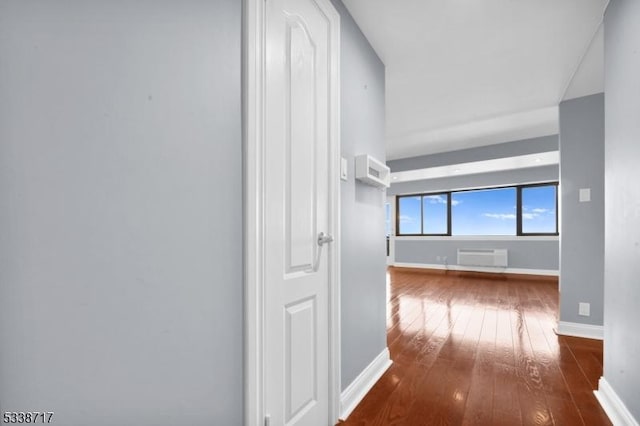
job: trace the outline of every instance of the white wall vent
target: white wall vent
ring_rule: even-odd
[[[355,157],[355,175],[356,179],[373,186],[380,188],[388,188],[390,185],[390,169],[384,164],[368,155],[360,155]]]
[[[501,267],[507,267],[508,261],[508,250],[504,249],[458,249],[457,254],[457,263],[461,266],[478,266]]]

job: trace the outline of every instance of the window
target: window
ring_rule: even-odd
[[[423,208],[422,223],[423,229],[422,233],[428,235],[448,235],[448,216],[449,194],[435,194],[433,195],[426,195],[422,197],[422,204]]]
[[[456,192],[452,194],[452,235],[516,235],[517,224],[516,217],[517,191],[515,187],[507,188],[479,190]]]
[[[521,187],[521,227],[520,234],[525,235],[557,234],[557,185],[538,185],[540,186]]]
[[[449,235],[448,220],[449,209],[448,208],[450,195],[447,192],[442,194],[430,194],[414,196],[406,196],[398,197],[397,208],[397,227],[399,235]]]
[[[541,184],[479,189],[403,196],[397,196],[397,223],[398,235],[464,236],[493,235],[558,235],[557,220],[557,183]]]
[[[422,196],[411,196],[407,197],[398,197],[398,204],[397,218],[398,222],[397,227],[399,234],[412,235],[422,234],[421,226],[423,221],[421,221],[422,215],[421,207],[422,205]]]

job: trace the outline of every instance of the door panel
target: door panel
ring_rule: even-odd
[[[314,241],[317,234],[316,212],[317,205],[316,168],[318,159],[316,153],[316,119],[315,108],[316,104],[315,87],[315,48],[311,41],[309,32],[299,16],[286,14],[286,39],[287,55],[285,87],[289,89],[286,95],[288,121],[286,154],[287,160],[285,183],[287,197],[286,202],[287,246],[288,272],[312,268],[317,246]]]
[[[285,365],[287,366],[285,386],[286,415],[285,422],[290,422],[295,416],[302,416],[313,407],[318,397],[317,368],[317,327],[315,323],[316,315],[316,300],[314,298],[291,304],[286,309],[286,337],[285,341],[287,346]]]
[[[330,19],[326,13],[331,4],[324,0],[268,0],[267,5],[265,99],[265,329],[265,408],[273,425],[329,425],[329,292],[331,272],[327,256],[332,247],[318,244],[318,233],[331,231],[330,179],[332,110],[338,100],[331,98],[331,56],[339,53],[330,51],[331,31],[337,31],[339,24],[334,10]]]

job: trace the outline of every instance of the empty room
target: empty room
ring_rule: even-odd
[[[640,3],[634,0],[456,1],[412,0],[0,0],[0,416],[2,424],[29,423],[71,426],[584,425],[637,426],[640,415],[639,335],[640,213],[638,119],[640,108]]]

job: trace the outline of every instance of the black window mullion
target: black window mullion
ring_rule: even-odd
[[[556,227],[555,231],[556,235],[559,235],[559,204],[558,200],[559,194],[559,184],[557,183],[556,182],[555,186],[556,204],[555,202],[556,220]]]
[[[516,207],[517,211],[516,214],[517,224],[516,235],[521,237],[522,233],[522,224],[523,226],[522,219],[523,221],[522,215],[523,211],[522,200],[522,186],[518,186],[516,189]]]
[[[420,230],[421,235],[424,235],[424,195],[421,195],[420,198],[420,207],[421,211],[420,218]]]
[[[400,229],[399,222],[400,213],[399,208],[401,196],[396,196],[396,203],[395,210],[396,208],[395,221],[396,225],[395,230],[395,235],[401,235]]]
[[[452,194],[451,192],[447,192],[447,236],[451,236],[452,234]]]

